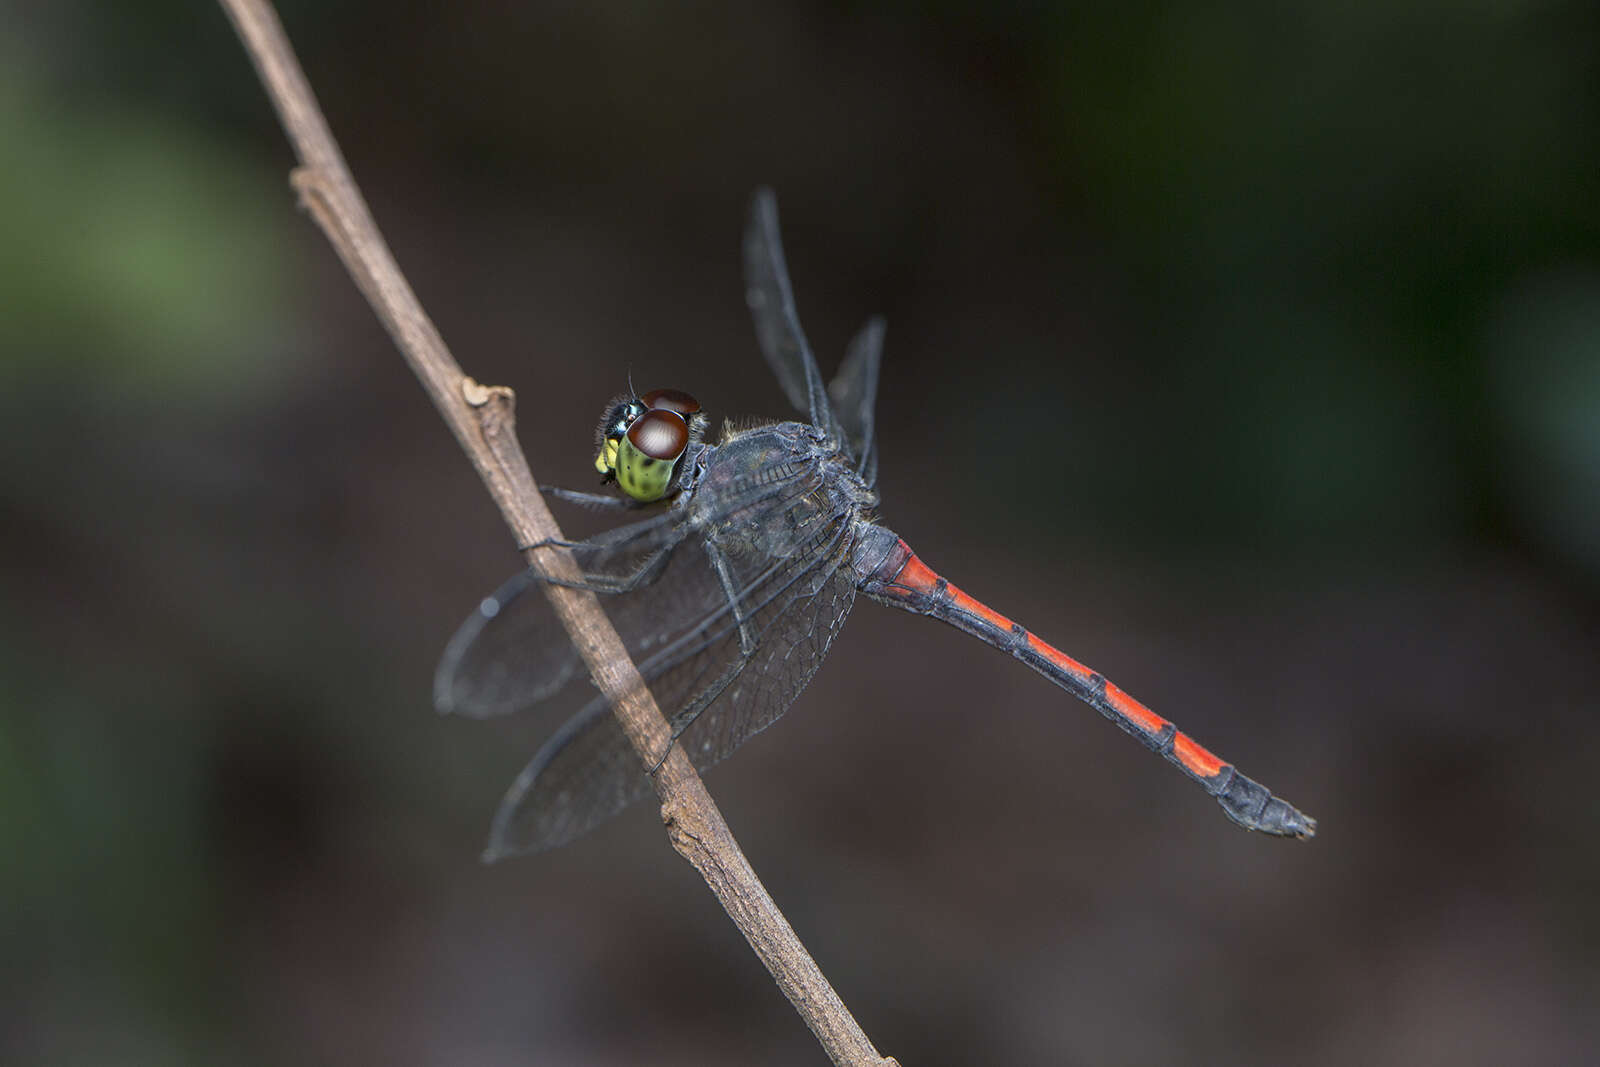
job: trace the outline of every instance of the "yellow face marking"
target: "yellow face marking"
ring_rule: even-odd
[[[595,467],[599,473],[606,474],[615,470],[617,463],[618,443],[617,439],[608,438],[603,441],[602,450],[596,456]]]

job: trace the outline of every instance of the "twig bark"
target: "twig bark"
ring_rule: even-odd
[[[238,32],[302,164],[292,173],[292,184],[412,368],[481,477],[520,546],[561,537],[514,434],[514,396],[509,388],[479,385],[462,372],[396,264],[351,175],[271,5],[265,0],[219,0]],[[672,740],[667,723],[593,594],[546,584],[549,599],[600,690],[606,695],[645,767],[661,766],[654,780],[673,847],[698,870],[835,1064],[896,1067],[894,1059],[879,1056],[762,886],[686,755]],[[552,553],[537,561],[555,576],[574,574],[572,561]]]

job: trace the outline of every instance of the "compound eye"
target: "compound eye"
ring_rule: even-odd
[[[674,412],[685,417],[700,412],[700,404],[693,396],[683,391],[672,389],[656,389],[645,394],[639,399],[648,409]]]
[[[669,410],[650,410],[635,420],[627,431],[627,439],[637,451],[653,460],[674,461],[684,452],[689,440],[688,429],[682,417]]]

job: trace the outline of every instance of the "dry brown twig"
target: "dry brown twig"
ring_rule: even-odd
[[[302,164],[292,174],[292,185],[402,352],[481,477],[520,546],[562,537],[545,504],[515,435],[512,390],[480,384],[463,374],[396,264],[345,163],[271,4],[263,0],[219,0],[238,32]],[[671,748],[654,779],[672,846],[699,872],[835,1064],[897,1067],[894,1059],[879,1056],[757,878],[687,756],[671,739],[668,725],[593,594],[547,584],[547,595],[600,690],[606,695],[645,767],[657,765],[661,751]],[[555,576],[574,573],[571,559],[547,554],[537,561]]]

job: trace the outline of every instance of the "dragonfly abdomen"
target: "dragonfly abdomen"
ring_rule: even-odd
[[[885,537],[863,536],[863,543],[874,551],[856,553],[863,591],[880,602],[934,617],[1007,652],[1091,706],[1197,781],[1223,808],[1229,818],[1248,829],[1281,836],[1310,837],[1315,833],[1316,822],[1275,796],[1104,677],[947,581],[924,563],[904,541],[875,526]]]

